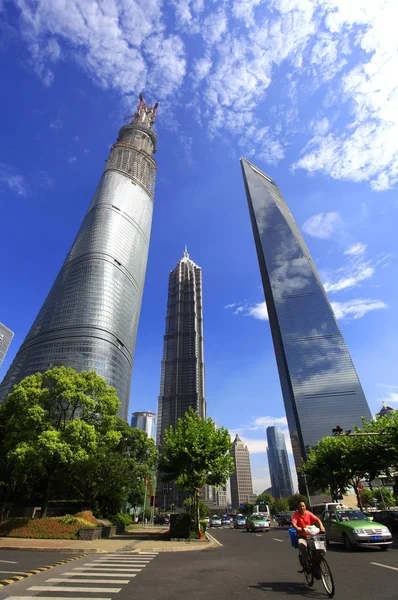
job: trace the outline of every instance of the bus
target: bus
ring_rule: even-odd
[[[321,504],[315,504],[309,509],[315,516],[320,517],[320,516],[323,512],[327,510],[342,509],[347,509],[347,506],[342,503],[338,502],[325,502]]]

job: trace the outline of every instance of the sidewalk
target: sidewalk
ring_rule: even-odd
[[[81,554],[88,553],[112,553],[125,551],[162,552],[190,551],[217,548],[218,544],[211,540],[203,541],[168,541],[168,530],[163,527],[147,527],[134,530],[114,537],[91,541],[79,540],[62,540],[28,539],[5,537],[0,538],[0,549],[5,550],[55,551],[70,552]]]

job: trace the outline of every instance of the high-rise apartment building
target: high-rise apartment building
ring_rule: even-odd
[[[13,338],[14,333],[4,325],[0,322],[0,366],[1,366]]]
[[[156,441],[157,448],[161,450],[164,433],[171,425],[175,427],[179,418],[183,417],[191,406],[202,417],[206,416],[204,381],[203,317],[202,312],[202,270],[189,257],[186,248],[183,256],[169,276],[167,311],[161,376],[160,393],[158,403],[157,434]],[[173,483],[161,485],[158,491],[160,504],[180,506],[188,494],[178,489]]]
[[[156,418],[156,414],[151,412],[133,412],[131,420],[131,427],[139,429],[146,432],[149,438],[153,439],[155,442],[155,432]]]
[[[130,385],[136,336],[145,277],[153,208],[156,164],[152,156],[156,150],[157,137],[153,129],[157,107],[148,107],[141,96],[139,106],[130,123],[121,127],[117,141],[112,147],[100,181],[73,245],[39,313],[15,358],[0,388],[0,399],[4,400],[13,386],[26,376],[56,366],[70,366],[79,371],[94,370],[106,379],[107,383],[115,387],[122,406],[119,414],[127,421]]]
[[[349,352],[308,249],[287,205],[274,181],[245,159],[241,159],[242,170],[274,346],[296,467],[300,467],[309,447],[315,447],[320,439],[331,434],[337,423],[345,429],[352,429],[354,425],[362,426],[361,416],[371,419],[371,414]],[[299,476],[300,490],[305,490]]]
[[[254,498],[250,461],[250,455],[248,449],[237,433],[230,451],[230,453],[234,462],[234,472],[230,478],[231,498],[232,508],[237,509],[245,502],[252,502]]]
[[[266,429],[267,435],[268,448],[267,450],[272,490],[272,495],[276,498],[280,498],[289,496],[293,494],[293,487],[289,462],[284,433],[279,427],[271,426]]]

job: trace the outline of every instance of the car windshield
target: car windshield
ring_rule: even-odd
[[[264,517],[263,517],[259,515],[254,515],[250,518],[253,520],[264,520]]]
[[[361,511],[355,510],[349,510],[345,511],[340,511],[337,513],[339,521],[349,521],[362,520],[367,521],[369,520],[367,516],[363,513]]]

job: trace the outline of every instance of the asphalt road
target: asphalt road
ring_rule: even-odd
[[[155,598],[161,600],[202,600],[210,598],[218,600],[278,600],[289,599],[293,596],[317,600],[327,598],[321,582],[316,582],[313,588],[306,587],[303,575],[298,573],[297,551],[290,546],[287,529],[273,528],[267,533],[259,534],[229,529],[211,530],[211,534],[222,543],[222,547],[198,551],[153,554],[121,553],[113,555],[91,555],[14,584],[0,590],[0,600],[28,600],[32,599],[75,600],[138,600]],[[326,553],[336,584],[336,597],[340,600],[396,600],[398,585],[398,550],[394,548],[385,553],[377,549],[362,549],[349,553],[341,545],[335,545]]]
[[[73,556],[71,553],[53,552],[19,551],[0,550],[0,580],[5,579],[13,575],[17,575],[37,568],[47,566]]]

